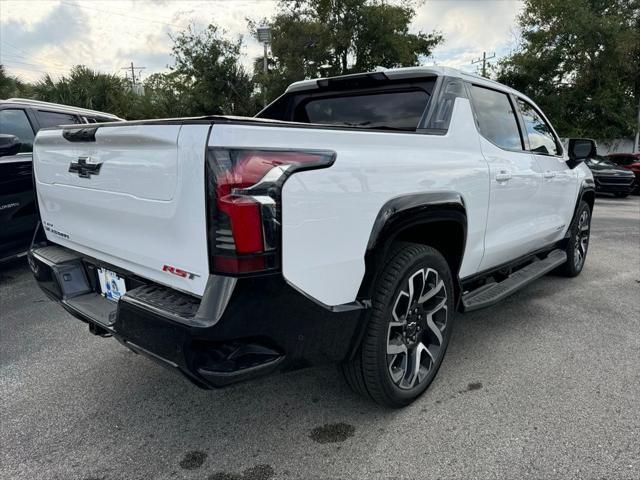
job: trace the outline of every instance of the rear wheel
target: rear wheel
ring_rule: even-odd
[[[372,307],[366,314],[366,332],[354,359],[343,364],[342,371],[348,383],[355,391],[371,398],[378,403],[393,407],[401,407],[409,404],[425,391],[434,378],[442,362],[451,335],[453,315],[453,282],[447,262],[437,250],[427,246],[407,243],[397,244],[387,259],[375,287]]]
[[[567,261],[556,270],[558,274],[569,277],[574,277],[580,274],[584,266],[588,249],[590,237],[591,211],[590,207],[585,201],[581,201],[578,210],[569,230],[569,238],[565,250],[567,257]]]

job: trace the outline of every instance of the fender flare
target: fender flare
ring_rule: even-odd
[[[367,253],[373,251],[385,237],[384,233],[396,227],[397,231],[391,236],[394,237],[404,229],[408,227],[406,220],[417,216],[415,223],[426,223],[446,219],[452,219],[458,215],[441,215],[444,213],[457,212],[459,215],[458,221],[462,224],[466,243],[467,220],[466,209],[462,196],[455,192],[432,192],[426,193],[409,194],[393,198],[385,203],[380,210],[374,222],[367,246]]]
[[[591,178],[586,178],[582,180],[577,197],[575,205],[573,214],[571,218],[571,223],[575,219],[579,206],[581,202],[584,198],[586,194],[593,195],[594,202],[588,202],[593,212],[595,201],[595,181]],[[565,239],[569,237],[569,231],[568,229],[565,235]]]
[[[404,231],[412,227],[440,221],[448,221],[457,223],[462,231],[462,240],[461,251],[464,255],[467,236],[467,219],[465,203],[462,196],[456,192],[427,192],[429,193],[408,194],[393,198],[385,203],[379,211],[371,231],[365,255],[366,271],[359,290],[358,298],[369,298],[370,288],[377,276],[379,268],[379,262],[383,259],[394,240]],[[454,285],[459,286],[458,271],[452,271],[454,278]],[[458,268],[462,261],[461,257]]]
[[[467,235],[467,219],[465,203],[462,196],[455,192],[428,192],[430,193],[409,194],[393,198],[384,204],[378,214],[372,228],[365,256],[366,270],[357,296],[364,305],[371,306],[370,298],[371,290],[380,272],[381,263],[394,240],[405,230],[414,226],[440,221],[452,221],[459,224],[463,234],[461,250],[460,266],[466,245]],[[353,337],[348,358],[352,358],[355,354],[366,329],[366,324],[362,316],[360,322]],[[458,271],[452,271],[455,294],[460,299],[461,286]]]

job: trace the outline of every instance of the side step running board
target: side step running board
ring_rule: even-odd
[[[492,305],[496,303],[520,289],[564,263],[568,259],[564,251],[557,249],[549,253],[547,257],[541,260],[536,260],[532,263],[514,272],[507,278],[501,282],[488,284],[467,293],[462,296],[462,303],[463,311],[467,312],[483,308]]]

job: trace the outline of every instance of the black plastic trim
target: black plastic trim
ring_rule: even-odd
[[[503,280],[478,287],[474,290],[465,293],[462,297],[462,310],[465,312],[473,311],[493,305],[516,292],[555,268],[567,261],[567,255],[563,250],[559,249],[552,250],[544,259],[536,258],[530,263],[514,271],[507,277]]]
[[[576,201],[572,218],[572,223],[576,216],[581,202],[584,198],[585,194],[590,192],[595,196],[596,191],[594,179],[590,178],[585,178],[582,182],[578,193]],[[564,240],[568,239],[570,235],[569,228],[565,235]],[[595,202],[591,205],[592,209],[595,207]]]
[[[553,250],[558,246],[558,242],[554,242],[508,261],[481,271],[467,277],[461,279],[461,283],[463,290],[474,283],[487,278],[502,271],[518,267],[524,263],[532,260],[538,256],[545,254]]]
[[[367,252],[375,249],[382,231],[389,226],[394,219],[397,219],[400,214],[405,214],[411,211],[411,215],[417,216],[424,213],[432,217],[432,221],[438,220],[437,215],[438,211],[453,209],[462,213],[465,215],[465,220],[464,229],[466,238],[466,211],[463,199],[460,194],[453,192],[433,192],[427,193],[410,194],[396,197],[386,202],[380,210],[374,222],[367,246]],[[427,220],[425,217],[419,220]]]
[[[98,126],[94,127],[87,127],[73,128],[63,127],[63,138],[70,142],[95,142],[96,140],[95,135],[99,127]]]
[[[310,365],[339,362],[345,359],[354,347],[355,336],[361,317],[360,311],[332,312],[305,297],[290,286],[278,275],[247,279],[226,279],[211,277],[203,299],[192,298],[176,290],[158,286],[155,292],[145,290],[152,282],[134,286],[117,303],[114,322],[107,325],[100,321],[100,312],[108,305],[90,305],[84,301],[111,302],[97,295],[95,283],[91,283],[87,260],[82,254],[54,244],[29,251],[29,262],[39,285],[48,296],[81,321],[88,323],[92,333],[102,336],[112,336],[125,346],[183,374],[196,385],[206,388],[218,387],[281,370],[290,370]],[[224,354],[238,345],[248,347],[250,354],[248,358]],[[70,271],[83,273],[81,286],[73,277],[65,286],[61,275]],[[133,275],[125,272],[124,276],[129,286]],[[256,357],[250,356],[256,351],[262,352]],[[219,287],[223,288],[222,300]],[[98,312],[95,319],[91,312]]]

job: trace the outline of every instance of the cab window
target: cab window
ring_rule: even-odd
[[[518,99],[517,102],[524,121],[525,127],[529,142],[531,152],[538,154],[551,155],[560,155],[558,143],[550,127],[532,105],[522,99]]]
[[[0,111],[0,134],[7,134],[17,136],[22,144],[19,152],[31,152],[33,147],[34,133],[33,129],[28,119],[25,111],[21,109],[4,109]]]
[[[479,130],[482,135],[496,145],[507,150],[523,150],[522,140],[515,113],[512,103],[507,94],[487,88],[474,85],[471,87],[472,93],[472,102]]]

